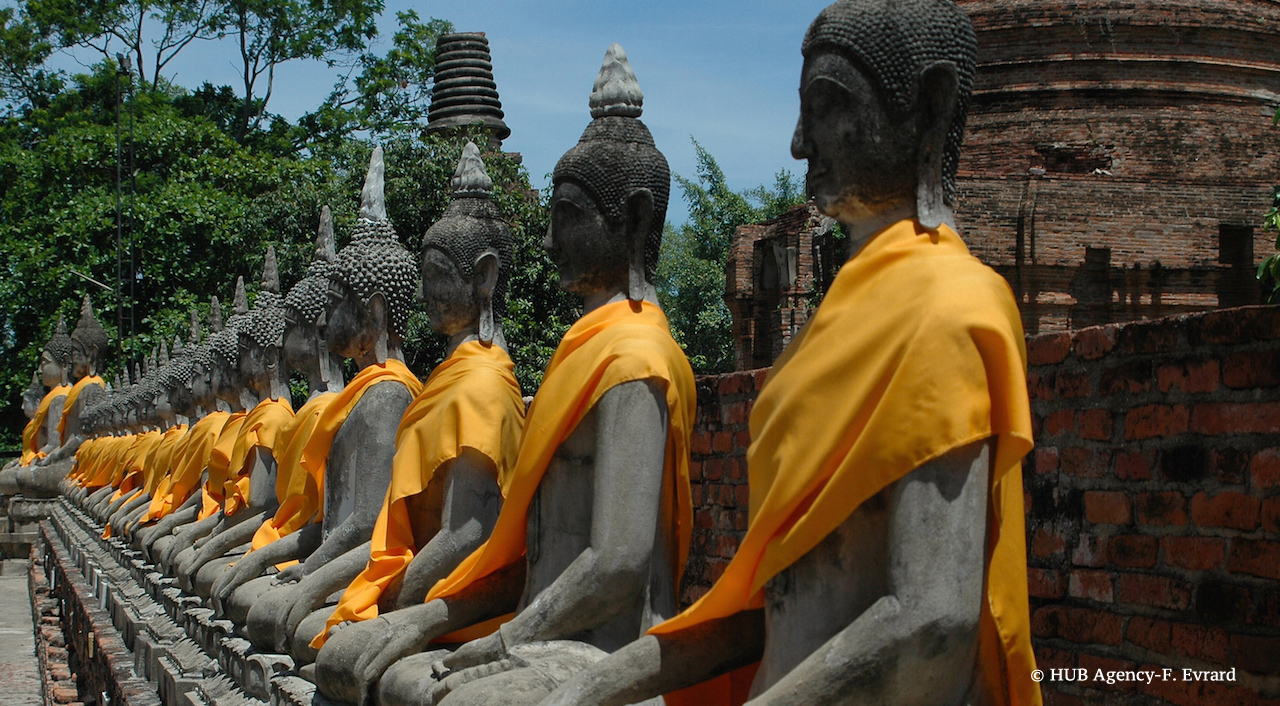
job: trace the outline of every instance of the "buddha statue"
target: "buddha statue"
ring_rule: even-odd
[[[307,446],[316,453],[307,465],[324,469],[323,542],[303,560],[276,575],[273,588],[254,603],[248,614],[246,632],[259,649],[289,652],[304,663],[308,655],[292,649],[298,624],[356,576],[368,558],[368,545],[389,483],[397,428],[402,415],[422,385],[403,362],[402,342],[417,289],[417,270],[412,257],[400,244],[385,209],[383,155],[380,147],[374,149],[361,197],[361,207],[351,242],[337,253],[329,278],[330,283],[325,316],[324,338],[331,353],[353,359],[359,371],[323,412]],[[300,647],[305,648],[318,628],[301,640]]]
[[[247,414],[233,448],[224,485],[224,502],[219,522],[192,561],[183,570],[199,595],[207,596],[215,579],[242,554],[248,551],[248,544],[265,518],[272,516],[278,506],[275,490],[277,465],[274,447],[282,431],[294,418],[288,383],[289,372],[283,363],[282,346],[286,323],[274,248],[268,247],[259,292],[253,308],[238,328],[238,370],[240,382],[258,401]]]
[[[62,414],[58,423],[58,448],[40,463],[53,463],[73,456],[81,441],[79,419],[80,411],[102,393],[104,382],[99,373],[103,371],[106,356],[110,343],[107,335],[94,314],[90,297],[86,294],[82,303],[80,319],[71,335],[72,353],[71,378],[75,381],[64,402]]]
[[[229,413],[209,453],[201,490],[201,505],[194,521],[174,529],[174,539],[160,559],[161,565],[178,579],[179,586],[191,591],[188,573],[182,568],[195,559],[197,552],[211,532],[219,528],[226,499],[227,482],[236,443],[250,409],[259,402],[253,389],[245,387],[239,368],[239,331],[247,322],[249,310],[243,277],[238,277],[233,300],[232,313],[222,329],[210,336],[208,343],[208,379],[210,388],[218,406]]]
[[[44,458],[59,445],[57,427],[70,386],[69,377],[72,367],[72,342],[67,333],[65,320],[59,316],[54,333],[41,352],[38,375],[33,375],[33,383],[24,396],[24,413],[30,408],[29,421],[23,431],[22,452],[19,458],[0,472],[0,493],[13,494],[30,490],[32,469],[20,470]],[[36,391],[40,392],[31,406],[27,402]],[[46,394],[43,387],[50,387]]]
[[[422,604],[432,585],[444,578],[487,539],[498,516],[502,486],[514,467],[524,415],[524,403],[501,327],[513,240],[491,199],[492,185],[475,144],[466,144],[453,182],[454,195],[443,215],[424,235],[421,261],[422,283],[420,295],[434,332],[447,337],[446,354],[402,419],[397,439],[390,486],[359,575],[348,585],[336,607],[320,613],[327,619],[310,646],[322,647],[316,659],[315,677],[320,690],[331,700],[354,701],[352,666],[371,644],[386,636],[387,624],[375,618],[392,611]],[[304,637],[309,626],[305,620],[297,630]]]
[[[28,423],[23,427],[21,455],[5,465],[4,472],[19,465],[25,465],[37,459],[39,451],[39,437],[45,426],[44,419],[37,421],[36,416],[41,403],[46,396],[46,391],[38,372],[33,372],[30,385],[23,393],[21,406],[23,413],[28,419]]]
[[[641,120],[643,95],[620,45],[610,46],[590,100],[592,119],[578,144],[561,158],[553,174],[552,215],[545,243],[560,275],[560,287],[582,297],[584,314],[565,334],[530,408],[518,456],[499,517],[489,540],[429,592],[426,603],[387,615],[388,628],[352,667],[355,694],[365,703],[374,692],[380,704],[535,704],[568,677],[630,642],[677,611],[676,593],[687,555],[691,524],[688,445],[696,400],[692,371],[656,301],[653,284],[670,185],[668,166]],[[437,648],[422,653],[434,639]]]
[[[284,368],[301,374],[308,380],[308,399],[291,422],[279,433],[275,454],[277,465],[275,495],[278,505],[273,515],[262,520],[253,534],[250,552],[242,557],[216,580],[210,592],[214,607],[237,623],[245,622],[249,608],[270,585],[274,577],[264,574],[273,566],[285,568],[304,558],[321,543],[321,526],[316,520],[323,503],[323,463],[316,474],[302,463],[312,433],[325,410],[343,388],[342,359],[331,353],[321,332],[325,324],[325,307],[330,286],[329,273],[336,258],[332,220],[329,207],[322,208],[314,259],[302,280],[293,286],[283,300],[284,331],[279,352]]]
[[[820,13],[804,38],[799,121],[792,140],[793,155],[810,163],[806,189],[822,212],[842,222],[849,234],[850,255],[816,312],[775,365],[750,414],[750,523],[738,551],[712,589],[688,610],[584,671],[542,703],[546,706],[626,704],[663,693],[668,704],[1040,704],[1029,630],[1020,460],[1032,446],[1023,339],[1016,302],[1003,278],[971,256],[957,234],[953,213],[955,173],[974,73],[976,47],[971,21],[952,0],[840,0]]]
[[[188,430],[188,439],[182,452],[173,460],[173,467],[163,493],[157,494],[143,521],[155,523],[139,533],[137,541],[141,549],[155,562],[164,559],[177,539],[176,533],[194,522],[205,509],[204,489],[201,482],[218,442],[223,440],[223,432],[232,416],[229,411],[220,408],[212,382],[214,355],[208,341],[201,342],[201,331],[193,313],[192,331],[189,346],[189,363],[177,368],[178,375],[190,396],[189,407],[197,421]],[[217,336],[224,328],[218,299],[214,296],[211,300],[209,327],[212,334]]]

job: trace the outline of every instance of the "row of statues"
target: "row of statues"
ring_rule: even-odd
[[[565,288],[584,302],[527,409],[501,329],[513,248],[478,148],[468,143],[452,182],[453,198],[415,256],[401,246],[383,203],[383,154],[374,149],[350,243],[338,251],[327,207],[322,214],[314,260],[300,281],[283,293],[271,250],[252,309],[240,280],[225,323],[215,299],[207,340],[193,312],[191,334],[106,390],[98,376],[106,346],[89,305],[69,342],[61,323],[42,357],[41,378],[55,392],[31,395],[31,455],[0,475],[1,484],[65,464],[60,491],[103,524],[105,534],[130,542],[264,651],[291,654],[296,670],[332,702],[392,706],[686,704],[1038,704],[1029,632],[1020,461],[1032,446],[1023,341],[1016,304],[1004,279],[969,255],[954,224],[955,174],[976,59],[973,28],[952,0],[840,0],[819,14],[806,35],[793,154],[809,161],[808,192],[823,212],[844,224],[851,254],[821,305],[772,370],[750,415],[750,523],[736,555],[707,595],[682,611],[677,596],[694,528],[688,464],[697,397],[692,371],[660,308],[653,284],[670,187],[669,167],[641,119],[643,95],[621,46],[610,46],[590,97],[591,123],[555,168],[546,246]],[[447,342],[445,358],[423,382],[405,367],[401,345],[415,299]],[[294,411],[287,386],[292,371],[308,380],[308,400]],[[346,359],[359,371],[344,381]]]

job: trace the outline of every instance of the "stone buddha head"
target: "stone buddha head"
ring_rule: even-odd
[[[362,194],[360,213],[351,242],[338,253],[330,275],[330,286],[326,315],[325,337],[332,352],[355,360],[362,366],[372,363],[383,364],[389,358],[403,359],[401,346],[417,289],[418,272],[412,257],[399,242],[393,227],[387,218],[383,193],[384,169],[382,149],[374,149]]]
[[[648,128],[638,119],[642,112],[643,95],[623,49],[615,43],[609,47],[590,99],[592,120],[578,143],[560,159],[554,171],[551,221],[544,244],[558,268],[562,289],[584,296],[620,287],[632,301],[653,297],[652,280],[656,269],[670,188],[670,172],[664,156],[657,150]]]
[[[802,46],[804,65],[800,87],[800,117],[791,143],[794,157],[808,160],[807,190],[823,213],[849,224],[904,210],[930,229],[954,219],[955,177],[975,71],[976,38],[969,18],[952,0],[841,0],[823,10],[809,28]]]
[[[40,363],[40,374],[45,386],[54,387],[67,383],[73,367],[73,342],[67,331],[65,319],[60,316],[53,335],[42,351]]]
[[[210,337],[208,343],[211,354],[211,365],[209,380],[214,397],[229,404],[234,410],[242,407],[252,407],[257,401],[245,401],[245,390],[239,369],[239,330],[245,323],[249,312],[243,277],[238,277],[233,304],[233,311],[224,328]]]
[[[33,372],[31,383],[24,392],[22,400],[22,410],[26,417],[30,418],[34,417],[42,400],[45,395],[45,389],[39,377],[38,373]]]
[[[284,303],[280,293],[280,286],[274,246],[269,246],[265,259],[259,293],[252,310],[245,318],[238,330],[239,362],[239,372],[244,385],[254,390],[260,399],[288,398],[288,370],[283,362],[282,347],[286,324]]]
[[[285,320],[282,349],[284,363],[288,369],[297,371],[307,376],[313,389],[339,390],[343,385],[340,357],[331,354],[323,332],[326,324],[326,302],[330,285],[330,273],[336,258],[331,212],[327,205],[322,208],[314,258],[308,267],[306,275],[291,288],[284,299],[283,308]]]
[[[475,143],[468,142],[464,147],[459,165],[452,180],[453,196],[441,219],[429,228],[423,239],[421,268],[422,280],[419,296],[434,331],[450,337],[473,334],[486,344],[498,340],[504,347],[500,321],[505,312],[507,280],[512,258],[512,238],[492,199],[492,184]]]
[[[90,298],[87,293],[83,299],[80,318],[74,331],[71,335],[72,345],[72,377],[77,380],[90,375],[96,375],[104,370],[105,357],[109,346],[109,340],[106,332],[96,318],[92,306]]]

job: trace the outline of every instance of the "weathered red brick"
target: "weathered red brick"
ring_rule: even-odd
[[[1107,540],[1104,536],[1088,533],[1082,533],[1072,554],[1072,563],[1078,566],[1101,567],[1107,563]]]
[[[1028,365],[1033,366],[1049,365],[1062,362],[1070,351],[1071,347],[1071,335],[1065,332],[1041,335],[1029,338],[1027,342]]]
[[[1222,527],[1250,531],[1258,527],[1259,519],[1260,501],[1252,496],[1234,492],[1224,492],[1213,496],[1201,491],[1193,497],[1191,503],[1191,518],[1196,525],[1207,527]]]
[[[1059,466],[1059,450],[1055,447],[1037,447],[1034,453],[1034,466],[1036,474],[1045,474],[1058,470]]]
[[[1100,373],[1099,388],[1103,395],[1134,395],[1150,390],[1152,378],[1152,364],[1148,361],[1130,361],[1106,368]]]
[[[1034,611],[1032,618],[1032,632],[1035,636],[1052,638],[1057,637],[1082,644],[1120,645],[1122,638],[1123,617],[1106,611],[1052,604]]]
[[[1241,343],[1251,341],[1273,340],[1280,337],[1280,311],[1271,306],[1258,306],[1209,312],[1195,317],[1189,321],[1188,338],[1191,345],[1198,345],[1202,342],[1209,343]]]
[[[1272,636],[1261,636],[1237,634],[1231,636],[1230,640],[1234,663],[1238,664],[1241,669],[1254,673],[1271,675],[1280,674],[1280,637]]]
[[[1084,371],[1059,372],[1057,376],[1056,385],[1057,394],[1061,397],[1071,399],[1087,397],[1091,391],[1091,385],[1088,370]]]
[[[1264,433],[1269,434],[1280,433],[1280,402],[1259,402],[1237,403],[1205,403],[1195,405],[1191,415],[1191,430],[1197,433],[1209,435],[1219,435],[1243,433]]]
[[[1098,478],[1106,476],[1110,466],[1110,456],[1107,452],[1075,447],[1060,450],[1060,463],[1063,473],[1077,477],[1087,477]]]
[[[1175,652],[1190,658],[1221,665],[1228,664],[1229,638],[1227,631],[1218,628],[1206,627],[1181,623],[1175,623],[1172,628],[1171,641]]]
[[[1190,584],[1180,580],[1167,577],[1132,573],[1119,575],[1116,594],[1118,602],[1183,611],[1189,605],[1191,594]]]
[[[1066,546],[1066,540],[1060,532],[1051,532],[1044,528],[1039,528],[1034,532],[1031,544],[1031,555],[1041,558],[1046,558],[1062,554]]]
[[[1113,427],[1113,417],[1109,411],[1102,409],[1090,409],[1080,413],[1077,420],[1077,432],[1080,437],[1086,439],[1104,441],[1110,438]]]
[[[701,455],[706,455],[712,452],[711,434],[706,431],[696,431],[691,435],[690,446],[690,450],[692,454]]]
[[[1130,522],[1130,499],[1125,493],[1113,491],[1086,491],[1083,496],[1086,520],[1095,524],[1105,524],[1124,525]]]
[[[1065,594],[1065,585],[1061,572],[1055,570],[1032,567],[1028,567],[1028,592],[1031,597],[1051,599],[1061,599]]]
[[[1228,562],[1228,570],[1234,573],[1244,573],[1270,579],[1280,579],[1280,542],[1274,541],[1237,538],[1232,540]]]
[[[1069,578],[1069,594],[1075,598],[1083,598],[1105,603],[1110,603],[1113,599],[1113,589],[1111,576],[1107,571],[1078,569],[1072,571]]]
[[[1073,651],[1056,649],[1045,646],[1036,646],[1035,650],[1037,666],[1046,671],[1056,668],[1060,669],[1076,667],[1077,662],[1077,654]]]
[[[1186,501],[1184,496],[1178,491],[1167,491],[1156,493],[1138,493],[1135,502],[1138,523],[1145,525],[1175,525],[1179,526],[1187,524],[1187,517],[1185,509]]]
[[[1280,486],[1280,448],[1268,448],[1254,454],[1250,464],[1250,475],[1251,483],[1255,488],[1264,489]]]
[[[1225,386],[1235,389],[1270,388],[1280,384],[1280,350],[1264,350],[1260,351],[1236,352],[1226,356],[1222,364],[1222,381]]]
[[[1157,652],[1168,654],[1172,652],[1172,624],[1166,621],[1140,616],[1133,616],[1129,620],[1125,635],[1126,641],[1138,646]]]
[[[1054,387],[1056,376],[1052,371],[1038,372],[1033,370],[1028,372],[1027,377],[1027,382],[1029,394],[1032,401],[1039,402],[1051,402],[1054,398]]]
[[[1114,464],[1116,477],[1125,480],[1146,480],[1151,478],[1151,468],[1152,464],[1150,454],[1141,452],[1118,452],[1115,457]]]
[[[1164,393],[1177,389],[1187,393],[1196,394],[1212,392],[1218,387],[1220,376],[1220,364],[1215,358],[1206,360],[1186,360],[1160,365],[1156,372],[1157,384],[1160,391]]]
[[[1226,553],[1226,545],[1223,539],[1208,537],[1191,537],[1165,536],[1160,541],[1165,564],[1173,567],[1196,571],[1213,569],[1221,566]]]
[[[1260,523],[1264,532],[1273,533],[1280,533],[1280,497],[1273,497],[1262,501],[1260,512]]]
[[[723,474],[723,460],[720,458],[708,458],[702,462],[702,475],[705,480],[713,482],[721,481]]]
[[[712,440],[712,450],[717,453],[722,454],[730,452],[733,447],[733,437],[732,433],[725,431],[719,431],[714,433]]]
[[[745,484],[741,484],[734,487],[735,507],[748,507],[750,500],[749,485]]]
[[[1111,563],[1125,568],[1148,568],[1155,565],[1158,557],[1159,542],[1155,537],[1144,535],[1120,535],[1111,538],[1108,545],[1108,556]]]
[[[1086,652],[1081,654],[1079,660],[1079,666],[1089,672],[1091,679],[1088,685],[1093,688],[1114,691],[1133,691],[1137,686],[1135,682],[1120,681],[1110,684],[1104,681],[1096,681],[1091,678],[1100,670],[1105,674],[1109,672],[1120,671],[1132,671],[1136,663],[1126,660],[1116,659]]]
[[[1081,329],[1075,332],[1072,350],[1075,355],[1086,360],[1094,360],[1102,357],[1114,347],[1116,341],[1117,329],[1115,325],[1106,325]]]
[[[1182,405],[1147,405],[1132,409],[1126,414],[1125,425],[1125,438],[1129,441],[1148,438],[1173,436],[1187,431],[1189,417],[1187,408]]]
[[[1071,432],[1075,430],[1074,411],[1069,409],[1055,411],[1049,414],[1045,418],[1043,424],[1043,434],[1048,435],[1054,435],[1066,432]]]

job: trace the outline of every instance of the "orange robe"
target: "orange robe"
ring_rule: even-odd
[[[430,591],[427,601],[454,595],[476,581],[524,558],[528,509],[543,476],[557,449],[604,394],[622,383],[645,380],[657,383],[665,392],[668,421],[662,494],[676,499],[669,536],[675,541],[673,575],[678,588],[687,558],[692,525],[689,477],[689,440],[694,421],[696,394],[692,371],[683,352],[671,336],[668,320],[660,308],[646,302],[638,304],[626,300],[601,306],[576,321],[563,338],[551,360],[527,416],[516,465],[503,490],[505,501],[491,537]],[[476,638],[495,631],[500,621],[488,621],[483,629],[466,629],[439,639],[445,641]]]
[[[258,549],[302,527],[311,520],[322,505],[323,478],[313,478],[301,464],[303,450],[329,404],[339,395],[334,392],[327,392],[316,396],[307,402],[280,432],[275,451],[277,466],[276,491],[279,507],[273,517],[265,520],[253,537],[252,548]]]
[[[230,416],[228,412],[214,411],[199,420],[189,428],[174,453],[170,474],[163,479],[153,496],[148,512],[139,522],[146,523],[161,519],[174,511],[185,502],[200,483],[201,475],[208,464],[212,450]]]
[[[248,414],[233,447],[224,488],[224,510],[229,517],[249,504],[249,490],[252,468],[245,468],[250,450],[260,447],[274,452],[279,432],[294,418],[291,402],[284,399],[269,399],[261,402]]]
[[[841,270],[822,304],[774,366],[751,412],[749,527],[734,558],[710,591],[686,611],[649,631],[654,634],[668,633],[763,605],[763,586],[841,525],[860,504],[924,464],[966,444],[996,436],[988,509],[990,563],[978,643],[988,692],[1004,704],[1040,704],[1040,691],[1029,675],[1035,666],[1030,639],[1021,461],[1032,445],[1024,340],[1017,305],[1005,280],[971,255],[959,237],[947,226],[933,232],[908,219],[877,233]],[[749,680],[727,675],[667,697],[667,703],[707,706],[744,702]]]
[[[221,431],[212,449],[206,467],[207,474],[203,485],[202,508],[197,518],[203,520],[215,514],[222,509],[225,498],[224,492],[235,444],[247,416],[249,412],[243,410],[231,414]]]
[[[64,445],[68,441],[67,434],[67,425],[71,415],[80,396],[86,388],[95,384],[103,387],[105,381],[98,375],[88,375],[76,382],[68,393],[63,407],[63,411],[57,427],[59,435],[59,444]]]
[[[47,456],[38,446],[39,431],[46,426],[50,407],[53,401],[58,398],[67,396],[71,389],[70,385],[59,385],[46,394],[39,404],[35,413],[24,429],[22,437],[22,454],[20,458],[20,465],[28,465],[34,461]]]
[[[384,591],[405,570],[420,547],[415,542],[407,500],[426,490],[437,469],[459,456],[466,447],[488,456],[497,470],[496,484],[504,487],[515,464],[524,417],[524,403],[511,359],[502,348],[474,341],[461,344],[450,357],[437,366],[401,420],[397,435],[391,482],[371,539],[370,559],[365,569],[346,589],[323,630],[313,639],[312,646],[318,648],[326,641],[329,629],[340,622],[371,619],[378,616],[378,601]]]

